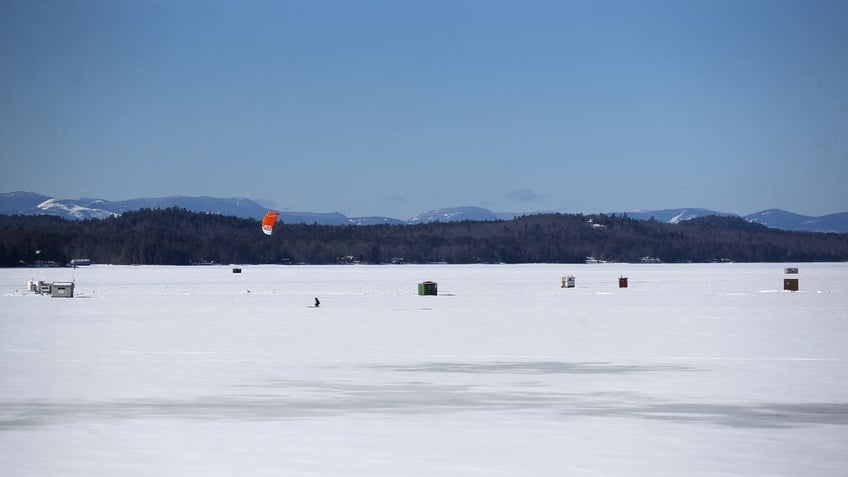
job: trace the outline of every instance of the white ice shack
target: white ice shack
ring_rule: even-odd
[[[564,288],[574,288],[575,286],[575,277],[571,275],[567,276],[562,277],[562,283],[561,287]]]
[[[28,285],[28,290],[35,293],[42,294],[50,294],[52,286],[51,283],[46,282],[39,280],[37,281],[33,280],[29,280]]]
[[[74,289],[74,282],[54,282],[51,287],[52,292],[51,295],[53,297],[73,297]]]

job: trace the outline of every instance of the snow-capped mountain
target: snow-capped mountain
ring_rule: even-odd
[[[260,218],[268,208],[250,199],[177,196],[157,198],[143,198],[118,201],[91,198],[71,199],[60,199],[29,192],[0,193],[0,214],[9,215],[54,215],[73,220],[79,220],[95,218],[101,219],[140,209],[159,209],[175,207],[192,211],[210,213],[247,218]],[[281,211],[279,219],[285,223],[295,223],[333,225],[406,224],[404,220],[385,217],[372,217],[350,218],[338,212],[328,213]]]
[[[713,215],[724,216],[733,216],[733,214],[700,208],[683,208],[681,209],[670,209],[642,211],[642,210],[623,213],[616,213],[616,215],[626,215],[630,218],[637,220],[648,220],[653,219],[661,222],[665,222],[674,224],[695,218]]]
[[[267,208],[250,199],[176,196],[159,198],[146,198],[117,201],[90,198],[72,199],[61,199],[30,192],[0,193],[0,215],[53,215],[74,220],[104,218],[143,208],[165,208],[174,207],[199,212],[258,219],[263,215]],[[510,220],[524,214],[495,212],[481,207],[457,207],[436,209],[418,214],[407,220],[385,217],[349,217],[337,212],[325,213],[281,211],[279,220],[291,224],[348,225],[405,224],[420,224],[438,222]],[[777,209],[771,209],[743,216],[744,219],[770,227],[788,230],[825,232],[848,233],[848,212],[815,217],[801,215]],[[699,208],[682,208],[678,209],[644,210],[614,213],[638,220],[654,220],[673,223],[711,215],[730,216],[734,214]]]
[[[770,209],[742,216],[746,220],[773,228],[796,231],[848,233],[848,213],[839,213],[816,217],[802,215],[779,209]],[[669,223],[677,223],[695,218],[713,215],[724,216],[737,216],[733,214],[698,208],[687,208],[685,209],[671,209],[625,212],[628,217],[638,220],[648,220],[652,219]]]
[[[444,208],[432,210],[418,214],[406,221],[411,224],[415,224],[437,222],[450,222],[470,220],[473,221],[493,221],[499,219],[498,215],[487,209],[476,207],[457,207],[453,208]]]
[[[744,218],[752,222],[759,223],[768,227],[787,230],[831,232],[842,233],[848,232],[848,213],[839,213],[816,217],[811,217],[793,213],[778,209],[771,209],[747,215]]]
[[[56,215],[68,218],[79,219],[102,219],[117,215],[119,214],[102,208],[79,204],[74,201],[63,201],[51,198],[44,201],[35,206],[47,215]]]
[[[5,214],[38,215],[54,215],[73,220],[96,218],[100,219],[122,214],[124,212],[146,208],[164,208],[175,207],[194,211],[242,217],[260,217],[267,209],[254,201],[243,198],[223,198],[178,196],[158,198],[146,198],[117,201],[91,198],[69,199],[60,199],[28,192],[14,192],[0,195],[0,213]]]
[[[53,198],[40,194],[28,192],[14,192],[10,193],[0,194],[0,213],[10,215],[54,215],[71,219],[104,218],[118,214],[110,202],[91,199],[67,200]]]

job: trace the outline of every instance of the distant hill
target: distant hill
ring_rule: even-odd
[[[144,198],[116,201],[89,198],[73,199],[60,199],[40,194],[27,192],[0,193],[0,215],[52,215],[71,220],[100,219],[120,215],[126,212],[144,209],[158,209],[175,208],[184,209],[194,212],[211,213],[242,218],[260,218],[268,208],[250,199],[244,198],[224,198],[177,196],[156,198]],[[405,224],[406,221],[384,217],[349,218],[341,213],[324,213],[281,211],[279,219],[285,223],[295,223],[329,225]]]
[[[26,192],[0,193],[0,214],[11,215],[52,215],[72,220],[111,217],[135,210],[177,208],[197,212],[212,213],[243,218],[260,218],[267,209],[251,199],[176,196],[157,198],[143,198],[120,201],[87,198],[75,199],[60,199],[40,194]],[[349,217],[337,212],[328,213],[280,211],[279,221],[292,224],[347,225],[364,225],[387,224],[396,225],[437,222],[506,220],[514,218],[518,214],[508,213],[496,213],[484,208],[474,207],[458,207],[431,210],[417,215],[408,220],[380,216],[362,217]]]
[[[133,199],[122,201],[113,201],[92,198],[70,199],[60,199],[27,192],[0,193],[0,213],[10,215],[52,215],[73,220],[96,218],[100,219],[123,214],[129,211],[149,209],[180,208],[196,212],[211,213],[247,218],[260,217],[267,209],[250,199],[240,198],[187,197],[181,196]]]
[[[144,209],[180,208],[195,212],[217,214],[242,218],[260,218],[267,208],[250,199],[177,196],[157,198],[145,198],[117,201],[90,198],[70,199],[61,199],[30,192],[0,193],[0,215],[51,215],[73,220],[99,219],[120,215],[126,212]],[[442,223],[465,221],[486,221],[511,220],[519,216],[550,212],[539,212],[531,214],[496,212],[480,207],[455,207],[435,209],[418,214],[406,220],[381,216],[361,217],[349,217],[337,212],[326,213],[281,211],[279,220],[289,224],[346,225],[365,225],[388,224],[392,225]],[[805,216],[777,209],[771,209],[743,216],[745,220],[778,229],[800,231],[848,233],[848,212],[816,217]],[[652,220],[673,224],[708,216],[735,217],[735,214],[700,208],[680,208],[676,209],[644,210],[614,213],[637,220]]]
[[[674,224],[687,220],[714,215],[719,216],[735,216],[733,214],[700,208],[684,208],[680,209],[666,209],[660,210],[638,211],[619,213],[616,215],[626,215],[630,218],[637,220],[656,220],[662,222]]]
[[[454,208],[444,208],[432,210],[416,215],[406,221],[409,224],[416,224],[440,222],[479,221],[510,220],[520,214],[504,213],[496,213],[484,208],[476,207],[456,207]]]
[[[779,209],[770,209],[746,215],[741,217],[747,221],[778,229],[796,231],[844,233],[848,233],[848,213],[839,213],[816,217],[801,215]],[[732,217],[737,215],[728,213],[698,208],[685,208],[683,209],[671,209],[627,212],[616,215],[626,215],[630,218],[638,220],[654,220],[673,224],[701,217],[713,216]]]
[[[844,233],[848,232],[848,212],[832,214],[818,217],[811,217],[793,213],[778,209],[771,209],[744,216],[745,219],[773,228],[798,231],[814,231]]]
[[[0,214],[9,215],[36,215],[38,212],[36,208],[39,204],[51,198],[47,196],[30,192],[13,192],[9,193],[4,193],[0,194]]]
[[[71,221],[48,215],[0,216],[0,267],[62,266],[77,258],[86,258],[97,264],[151,264],[164,265],[219,264],[313,264],[352,263],[373,264],[406,263],[582,263],[615,262],[639,263],[848,261],[848,234],[830,234],[777,230],[734,216],[706,216],[671,224],[654,220],[635,220],[622,216],[567,214],[526,215],[509,221],[433,222],[394,227],[372,226],[345,227],[310,224],[287,224],[281,233],[263,235],[258,220],[168,208],[131,211],[107,220]]]

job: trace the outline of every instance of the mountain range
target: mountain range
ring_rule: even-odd
[[[178,196],[157,198],[143,198],[118,201],[91,198],[61,199],[30,192],[0,193],[0,215],[52,215],[74,220],[109,218],[132,210],[176,207],[192,211],[248,218],[260,218],[268,208],[250,199]],[[418,224],[436,222],[509,220],[529,213],[500,213],[478,207],[455,207],[431,210],[416,215],[406,220],[379,216],[367,217],[349,217],[337,212],[325,213],[281,211],[280,218],[284,223],[300,223],[330,225]],[[773,228],[800,231],[848,233],[848,212],[839,213],[816,217],[802,215],[778,209],[770,209],[742,216],[746,220]],[[699,208],[682,208],[644,211],[615,212],[616,215],[624,215],[637,220],[654,220],[671,223],[712,215],[725,216],[737,216],[734,214]]]

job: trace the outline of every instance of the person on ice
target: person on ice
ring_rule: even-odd
[[[318,298],[316,296],[315,298],[315,305],[314,305],[316,308],[320,306],[320,302]]]

